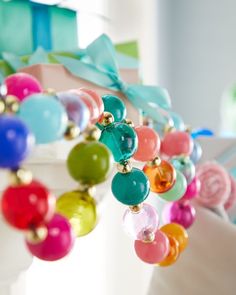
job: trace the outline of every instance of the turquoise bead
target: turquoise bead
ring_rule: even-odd
[[[136,168],[133,168],[131,172],[126,174],[118,173],[115,175],[112,181],[112,190],[113,194],[118,201],[126,205],[131,206],[136,205],[141,203],[147,198],[149,193],[150,187],[149,181],[145,174],[140,170]]]
[[[195,176],[195,166],[193,162],[191,161],[189,157],[183,156],[178,156],[171,159],[171,162],[175,168],[181,172],[185,177],[187,181],[187,184],[190,184],[194,178]]]
[[[104,104],[104,108],[105,112],[109,112],[113,115],[115,123],[116,122],[121,122],[126,116],[126,109],[125,105],[122,100],[118,97],[114,95],[110,94],[106,94],[108,95],[103,95],[102,98]]]
[[[176,201],[183,197],[184,193],[185,194],[187,187],[187,183],[186,179],[182,173],[180,171],[176,170],[176,181],[172,188],[168,191],[164,193],[159,193],[158,196],[166,200],[167,201]]]
[[[19,116],[26,124],[35,136],[37,144],[40,144],[52,142],[61,139],[66,129],[68,121],[68,118],[65,110],[61,103],[54,97],[56,96],[41,94],[33,94],[27,98],[21,103],[20,110],[18,114]]]
[[[99,141],[105,144],[111,151],[113,155],[116,162],[120,162],[128,159],[132,157],[136,150],[137,150],[138,142],[137,136],[135,132],[131,127],[126,124],[122,123],[114,123],[105,128],[104,129],[101,134]]]

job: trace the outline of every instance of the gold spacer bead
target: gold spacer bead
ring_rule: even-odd
[[[97,187],[86,184],[79,183],[78,188],[79,191],[83,192],[87,192],[90,196],[94,196],[96,193],[96,188]]]
[[[133,121],[130,119],[126,118],[124,121],[124,123],[133,128],[135,127]]]
[[[136,205],[132,206],[129,206],[130,211],[133,213],[139,213],[141,210],[143,206],[142,202],[141,204]]]
[[[120,173],[125,174],[130,173],[132,170],[132,166],[130,162],[131,161],[126,161],[122,163],[117,163],[117,169]]]
[[[114,118],[112,114],[108,112],[104,112],[102,117],[99,123],[104,126],[107,126],[113,123],[114,123]]]
[[[101,133],[101,131],[95,126],[91,126],[93,127],[88,127],[84,133],[84,136],[85,140],[90,141],[98,141],[100,137]]]
[[[159,166],[161,163],[161,158],[157,156],[158,157],[155,157],[152,161],[148,161],[147,164],[149,166]]]
[[[185,127],[185,131],[188,133],[191,133],[192,131],[192,127],[190,125],[186,125]]]
[[[166,124],[163,129],[164,134],[171,132],[175,130],[174,126],[169,125],[171,124]]]
[[[2,99],[0,99],[0,114],[3,114],[6,110],[6,105],[4,100]]]
[[[12,95],[8,95],[7,97],[6,95],[5,101],[6,107],[6,111],[12,113],[16,113],[18,112],[20,107],[20,103],[17,97]]]
[[[33,244],[37,244],[45,240],[47,236],[48,232],[47,228],[44,226],[42,226],[31,230],[28,230],[26,233],[26,239],[29,243]]]
[[[19,168],[19,169],[11,171],[10,174],[10,183],[12,186],[25,185],[30,184],[32,181],[33,177],[31,172],[30,171],[23,168]]]
[[[46,94],[56,96],[56,90],[52,88],[48,88],[44,90],[43,93]]]
[[[143,241],[147,243],[150,243],[154,241],[155,237],[155,233],[153,232],[147,231],[145,232],[144,230],[144,240]]]
[[[67,140],[72,140],[78,137],[80,133],[80,129],[74,122],[70,121],[69,120],[67,128],[64,134],[64,138]]]

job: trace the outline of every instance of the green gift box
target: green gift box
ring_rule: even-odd
[[[76,11],[70,10],[65,8],[61,8],[55,5],[47,5],[36,3],[26,0],[14,0],[8,1],[0,0],[0,57],[3,52],[10,52],[19,55],[25,55],[30,54],[40,46],[49,51],[53,50],[56,51],[66,51],[75,50],[77,47],[77,26]]]

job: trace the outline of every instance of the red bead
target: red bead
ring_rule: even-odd
[[[26,185],[13,186],[9,186],[3,193],[2,199],[1,201],[2,213],[5,218],[10,225],[17,228],[22,230],[30,228],[39,226],[48,221],[52,218],[54,211],[55,203],[55,199],[50,193],[46,187],[36,181],[32,181],[30,184]]]

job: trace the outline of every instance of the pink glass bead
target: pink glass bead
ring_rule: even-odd
[[[24,100],[24,98],[32,94],[37,93],[41,93],[43,90],[38,80],[32,76],[28,74],[24,73],[17,73],[7,77],[4,82],[7,88],[7,95],[12,95],[17,97],[20,101]]]
[[[232,176],[230,176],[231,184],[231,191],[229,197],[224,205],[224,208],[227,210],[231,208],[236,202],[236,182]]]
[[[53,261],[61,259],[69,253],[73,246],[75,239],[71,226],[68,220],[64,217],[56,213],[53,218],[47,225],[48,234],[45,240],[39,243],[35,244],[28,242],[26,242],[29,249],[32,254],[40,259],[48,261]]]
[[[99,120],[103,114],[104,110],[104,105],[103,101],[101,97],[98,93],[93,90],[85,88],[80,88],[81,91],[88,94],[96,103],[98,108],[99,114]]]
[[[77,89],[70,90],[70,91],[78,95],[81,100],[85,103],[89,110],[90,114],[90,123],[93,124],[97,123],[99,119],[100,115],[99,114],[99,109],[94,99],[87,93],[82,91],[83,90]]]
[[[174,156],[183,155],[189,155],[192,153],[193,147],[193,141],[191,137],[187,132],[181,131],[174,131],[166,134],[163,139],[161,145],[161,152],[170,157]]]
[[[140,211],[136,213],[137,212],[133,212],[129,209],[126,210],[124,215],[123,218],[123,225],[125,230],[129,236],[136,240],[145,240],[147,234],[155,233],[158,227],[159,223],[159,218],[155,208],[153,206],[144,203]]]
[[[140,161],[147,162],[145,161],[153,160],[157,155],[160,149],[160,139],[158,134],[151,128],[147,126],[139,126],[135,128],[135,129],[138,139],[138,148],[136,152],[133,156],[135,160]]]
[[[187,186],[187,188],[186,192],[182,198],[181,200],[190,200],[194,198],[198,195],[199,192],[201,187],[201,183],[197,177],[195,176],[191,183]]]
[[[135,251],[138,257],[143,261],[150,264],[155,264],[160,262],[164,260],[167,256],[170,248],[169,241],[168,237],[162,232],[158,230],[157,230],[154,241],[152,242],[147,242],[136,240],[134,244]]]
[[[162,217],[165,224],[166,223],[176,223],[181,225],[186,229],[187,229],[193,224],[195,220],[196,214],[195,208],[192,205],[180,202],[174,202],[170,203],[167,203],[164,208]]]
[[[229,197],[231,189],[231,183],[230,178],[227,172],[223,167],[218,164],[214,162],[207,162],[202,164],[197,167],[196,175],[201,183],[201,187],[196,199],[201,205],[211,208],[219,205],[223,205]]]

